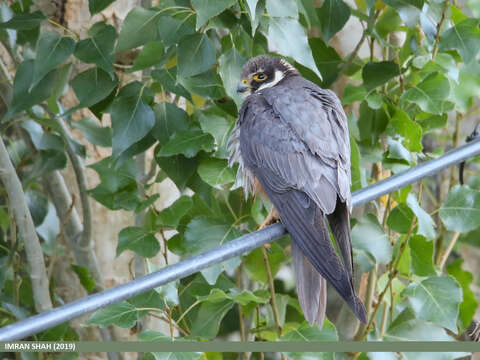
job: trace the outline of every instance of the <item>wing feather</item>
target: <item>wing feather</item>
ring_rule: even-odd
[[[298,247],[304,258],[295,253],[294,260],[297,273],[302,283],[298,290],[300,302],[308,321],[323,322],[324,306],[320,298],[313,300],[308,298],[314,293],[323,296],[321,278],[327,279],[349,305],[360,320],[366,322],[365,309],[355,293],[353,285],[353,269],[348,214],[351,201],[350,184],[349,140],[345,116],[336,96],[297,76],[295,83],[285,83],[252,95],[243,104],[238,121],[240,128],[240,153],[246,167],[254,174],[279,213],[282,220],[290,234],[296,251]],[[338,244],[342,262],[338,256],[329,237],[325,215],[329,215],[329,221]],[[305,287],[310,285],[306,281],[314,276],[305,260],[319,272],[311,292]]]

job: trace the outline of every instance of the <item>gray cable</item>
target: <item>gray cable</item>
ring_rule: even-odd
[[[282,224],[278,223],[263,229],[243,236],[213,249],[119,286],[86,297],[43,313],[38,314],[0,329],[0,341],[9,341],[22,339],[108,305],[117,302],[124,300],[174,280],[183,278],[210,266],[234,257],[277,239],[286,232]],[[451,151],[439,158],[425,162],[413,168],[367,187],[358,191],[353,194],[353,206],[358,206],[368,202],[463,161],[476,155],[480,154],[480,141],[474,141]]]

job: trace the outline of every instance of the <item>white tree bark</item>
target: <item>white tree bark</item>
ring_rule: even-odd
[[[4,185],[9,199],[9,206],[12,210],[17,227],[25,248],[33,291],[36,312],[42,312],[51,309],[52,305],[49,292],[49,281],[47,275],[43,254],[30,212],[27,206],[22,186],[20,181],[11,162],[6,148],[2,139],[0,139],[0,178]]]

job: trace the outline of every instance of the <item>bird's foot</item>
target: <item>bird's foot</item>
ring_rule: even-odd
[[[277,221],[279,217],[278,213],[274,207],[272,207],[272,208],[265,219],[264,220],[260,225],[258,229],[259,230],[264,228],[272,224]]]

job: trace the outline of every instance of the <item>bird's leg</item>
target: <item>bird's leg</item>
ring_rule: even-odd
[[[279,219],[279,215],[276,209],[272,205],[272,207],[264,221],[261,224],[258,229],[259,230],[264,228],[272,224]],[[269,243],[264,245],[267,251],[272,252],[270,248],[271,245]]]

